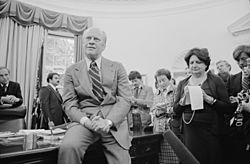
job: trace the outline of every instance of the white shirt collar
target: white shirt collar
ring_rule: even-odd
[[[50,83],[47,85],[50,85],[56,92],[56,87]]]
[[[100,56],[99,58],[95,60],[96,63],[99,70],[101,69],[101,63],[102,57]],[[93,61],[91,60],[85,56],[85,60],[87,65],[88,70],[89,70],[91,62]]]
[[[6,87],[8,87],[9,83],[8,84],[7,82]],[[3,87],[4,86],[1,82],[1,86]]]

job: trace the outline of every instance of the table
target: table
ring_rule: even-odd
[[[40,163],[45,164],[50,164],[57,163],[57,159],[58,149],[61,141],[53,141],[39,140],[36,145],[34,143],[32,147],[26,143],[22,139],[20,140],[7,143],[0,142],[0,159],[1,163],[8,164],[36,164]],[[162,134],[158,133],[146,132],[131,132],[130,134],[132,138],[132,145],[129,151],[131,156],[132,164],[158,164],[158,154],[160,150],[160,143],[162,138]],[[96,160],[96,154],[92,154]],[[92,160],[91,164],[94,164]]]
[[[8,164],[36,164],[40,163],[45,164],[50,164],[57,163],[58,145],[60,144],[59,141],[52,141],[54,142],[48,141],[40,140],[35,144],[31,145],[26,143],[24,136],[23,139],[8,142],[2,141],[0,141],[0,159],[1,163]]]

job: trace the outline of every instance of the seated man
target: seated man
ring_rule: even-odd
[[[45,117],[44,118],[42,128],[48,129],[48,126],[51,127],[59,125],[64,123],[64,117],[66,116],[63,110],[62,102],[63,104],[62,98],[56,87],[58,86],[60,81],[58,73],[49,73],[47,77],[48,86],[45,86],[40,89],[39,94],[41,109]]]
[[[132,84],[131,86],[131,90],[133,95],[132,100],[132,108],[131,112],[133,113],[136,112],[140,113],[142,124],[143,128],[144,127],[148,126],[151,122],[151,117],[149,113],[151,108],[153,104],[153,99],[154,95],[152,87],[147,86],[143,84],[141,74],[137,71],[131,71],[128,77]],[[130,129],[133,125],[132,118],[132,114],[130,112],[129,117],[129,123]]]
[[[5,104],[11,105],[9,106],[11,107],[15,107],[19,106],[23,103],[23,99],[21,93],[21,91],[19,83],[11,81],[9,81],[9,77],[10,73],[9,69],[8,69],[5,67],[0,67],[0,105]]]
[[[129,98],[132,96],[129,88],[129,84],[126,72],[122,64],[102,57],[102,53],[106,45],[106,33],[99,29],[92,27],[83,32],[83,56],[84,56],[83,60],[69,67],[65,72],[64,85],[63,99],[66,112],[72,122],[69,126],[59,150],[58,160],[58,164],[81,164],[87,149],[91,144],[100,139],[103,148],[108,164],[131,164],[131,159],[129,153],[130,141],[126,116],[128,114],[130,107],[130,103]]]

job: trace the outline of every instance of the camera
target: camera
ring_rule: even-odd
[[[244,102],[248,103],[249,101],[250,94],[250,90],[242,90],[239,94],[238,92],[237,98],[239,103]]]

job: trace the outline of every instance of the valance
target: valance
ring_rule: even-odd
[[[37,7],[21,2],[14,0],[0,0],[0,18],[2,18],[8,16],[15,21],[24,26],[28,26],[34,24],[38,24],[45,27],[46,28],[51,30],[66,29],[71,32],[75,34],[82,34],[86,28],[87,30],[89,17],[83,17],[70,15],[56,12],[44,9]]]

